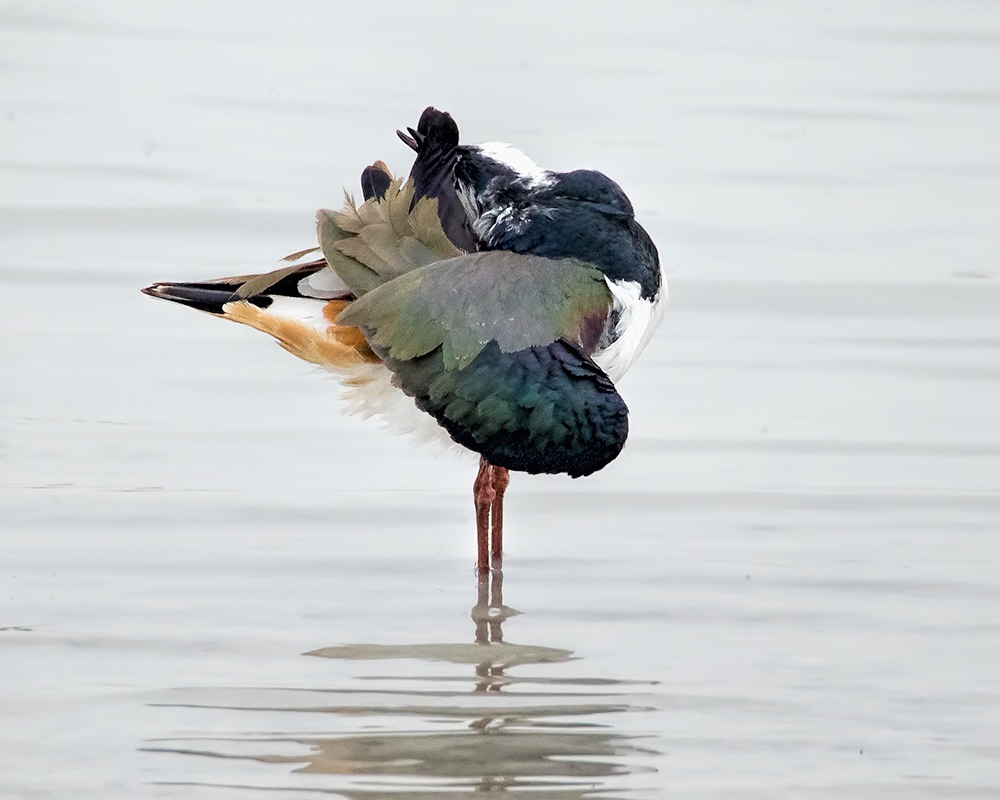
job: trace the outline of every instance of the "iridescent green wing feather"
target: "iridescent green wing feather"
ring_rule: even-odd
[[[502,352],[509,353],[535,346],[544,346],[562,338],[586,349],[594,345],[594,332],[603,328],[612,298],[600,270],[578,261],[549,259],[498,251],[459,256],[413,269],[369,291],[346,309],[339,321],[371,331],[369,342],[396,360],[409,360],[441,347],[445,369],[460,369],[468,366],[488,342],[495,341]]]
[[[619,453],[627,435],[627,409],[612,383],[590,357],[611,311],[612,297],[600,270],[580,260],[544,258],[501,251],[460,254],[442,233],[433,200],[421,199],[410,209],[413,188],[392,184],[383,201],[371,200],[359,207],[350,202],[342,212],[319,212],[319,238],[326,260],[358,297],[340,315],[338,323],[361,328],[373,349],[394,374],[397,385],[425,411],[433,415],[457,442],[484,455],[493,464],[530,472],[565,472],[577,477],[601,468]]]

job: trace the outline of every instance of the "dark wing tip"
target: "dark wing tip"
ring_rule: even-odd
[[[382,201],[391,184],[392,177],[388,167],[381,161],[376,161],[375,163],[365,168],[361,176],[361,183],[363,195],[366,201],[375,198]]]

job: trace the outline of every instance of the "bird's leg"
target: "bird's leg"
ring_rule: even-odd
[[[495,495],[491,505],[491,548],[492,564],[494,568],[498,569],[502,567],[503,511],[503,504],[504,494],[510,482],[509,470],[502,467],[492,466],[492,485]]]
[[[489,540],[490,514],[496,494],[493,484],[493,468],[486,459],[481,457],[479,470],[474,485],[474,500],[476,512],[477,532],[477,572],[483,575],[488,574],[490,570],[489,559]]]

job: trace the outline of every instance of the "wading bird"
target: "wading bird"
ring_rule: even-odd
[[[474,485],[479,573],[501,566],[504,494],[510,470],[588,476],[618,456],[628,434],[627,407],[614,386],[646,345],[659,320],[666,289],[655,245],[634,217],[631,203],[616,182],[596,171],[555,172],[542,169],[521,152],[503,144],[461,145],[457,126],[449,114],[428,107],[416,127],[397,134],[417,155],[407,182],[395,179],[381,160],[363,170],[361,206],[348,197],[342,210],[317,213],[319,246],[287,257],[288,264],[274,272],[191,283],[156,283],[143,291],[271,334],[288,351],[341,376],[349,411],[382,415],[393,429],[410,432],[430,428],[482,457]]]

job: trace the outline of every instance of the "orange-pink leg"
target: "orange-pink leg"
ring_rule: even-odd
[[[490,570],[489,556],[490,516],[496,494],[493,484],[493,468],[485,458],[481,458],[479,470],[474,485],[474,500],[476,512],[477,534],[477,572],[481,574],[488,574]]]
[[[505,468],[494,466],[492,470],[492,485],[495,495],[491,505],[491,549],[492,565],[498,569],[502,567],[503,515],[503,501],[505,492],[510,482],[509,471]]]

